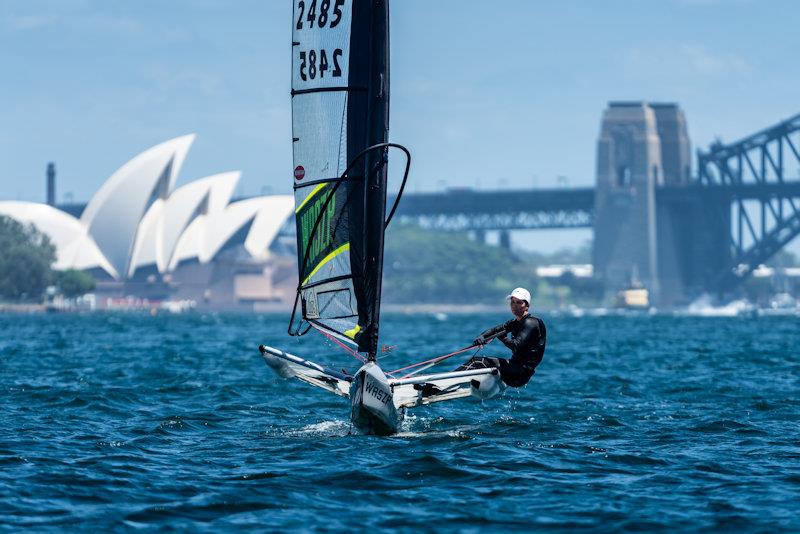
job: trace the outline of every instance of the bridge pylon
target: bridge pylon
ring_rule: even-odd
[[[680,184],[687,181],[690,167],[690,153],[685,118],[676,104],[651,104],[644,102],[611,102],[604,113],[597,151],[597,175],[595,201],[595,231],[593,260],[596,276],[602,279],[609,296],[638,282],[650,291],[651,302],[658,305],[673,303],[684,296],[677,255],[675,234],[671,221],[674,217],[669,208],[656,205],[657,189],[667,184]]]

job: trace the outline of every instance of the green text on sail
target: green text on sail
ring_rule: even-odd
[[[335,211],[336,196],[333,196],[325,207],[326,200],[330,197],[330,193],[325,193],[309,204],[305,206],[300,215],[299,227],[301,232],[302,254],[308,249],[308,261],[305,266],[308,271],[313,269],[320,255],[329,251],[333,241],[333,234],[331,226]],[[315,225],[316,229],[309,249],[308,242]],[[320,218],[319,225],[315,223]]]

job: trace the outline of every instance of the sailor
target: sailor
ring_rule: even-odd
[[[546,341],[546,330],[543,320],[529,314],[531,298],[528,290],[518,287],[507,296],[514,319],[485,331],[473,341],[474,346],[483,346],[496,337],[513,352],[510,359],[485,357],[474,357],[456,370],[462,370],[492,367],[499,368],[501,378],[505,384],[511,387],[522,387],[532,378],[536,368],[541,362],[544,354]]]

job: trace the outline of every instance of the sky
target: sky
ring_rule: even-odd
[[[594,182],[595,150],[602,112],[610,100],[676,101],[685,112],[694,149],[707,147],[716,137],[731,142],[800,112],[798,55],[800,2],[740,0],[540,1],[394,0],[391,5],[391,140],[408,146],[414,156],[409,191],[440,190],[447,187],[506,188],[589,186]],[[0,0],[0,199],[44,201],[46,162],[57,164],[57,201],[86,201],[115,170],[138,153],[165,140],[188,133],[198,134],[177,184],[224,171],[242,170],[238,195],[290,193],[292,181],[290,86],[291,1],[285,0],[47,0]],[[517,237],[521,243],[539,242],[543,249],[587,238],[589,231],[560,231]]]

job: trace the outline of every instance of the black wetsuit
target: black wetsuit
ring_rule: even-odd
[[[521,319],[514,319],[485,331],[481,335],[478,340],[486,339],[496,334],[501,334],[499,338],[512,352],[512,359],[478,357],[474,358],[461,367],[466,369],[490,366],[499,367],[502,380],[510,387],[521,387],[529,381],[543,358],[546,342],[546,330],[543,320],[528,314]],[[505,333],[511,334],[511,339],[505,338]]]

